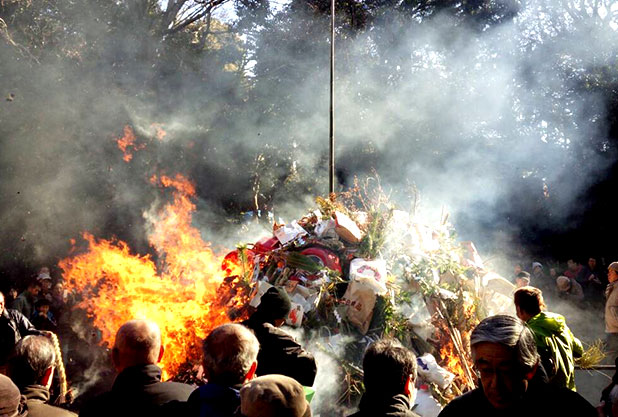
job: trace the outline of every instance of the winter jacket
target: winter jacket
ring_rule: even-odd
[[[605,314],[606,333],[618,333],[618,292],[616,289],[618,285],[618,281],[608,284],[605,295],[606,295]]]
[[[173,382],[161,382],[161,370],[158,366],[150,364],[130,367],[125,369],[117,377],[110,392],[102,394],[86,404],[80,411],[79,417],[126,417],[154,415],[158,407],[172,401],[186,401],[194,389],[190,385]]]
[[[233,417],[240,404],[240,395],[239,390],[240,386],[236,387],[228,387],[213,383],[208,383],[193,391],[188,400],[188,404],[191,416],[200,417]]]
[[[315,360],[311,354],[303,349],[289,334],[271,324],[263,322],[255,318],[255,313],[252,317],[241,323],[253,331],[260,344],[260,348],[257,359],[258,366],[256,372],[258,376],[273,374],[281,374],[295,379],[301,384],[305,386],[312,386],[317,372],[317,368]]]
[[[28,335],[41,335],[41,334],[26,317],[17,310],[5,309],[0,315],[0,365],[5,363],[17,343],[22,338]]]
[[[577,281],[573,280],[571,280],[571,286],[569,290],[560,294],[564,296],[577,302],[583,301],[585,297],[583,288],[582,287]]]
[[[558,416],[597,417],[597,410],[579,394],[568,389],[544,383],[535,384],[531,383],[522,398],[509,409],[499,410],[494,408],[487,399],[481,387],[467,393],[451,401],[437,417],[465,417],[469,416],[480,417],[539,417]]]
[[[23,314],[26,318],[30,320],[33,316],[34,310],[34,301],[27,291],[23,291],[12,303],[11,308],[18,311]]]
[[[28,417],[77,417],[76,414],[67,410],[47,404],[50,398],[50,394],[48,389],[40,385],[29,385],[20,390],[23,396],[25,396],[28,409]]]
[[[419,417],[411,409],[410,400],[406,395],[402,394],[384,398],[378,398],[366,393],[364,394],[359,405],[359,411],[348,417]]]
[[[575,380],[574,357],[580,357],[583,353],[583,347],[581,343],[572,333],[566,324],[565,318],[558,314],[547,312],[542,312],[528,320],[527,324],[533,332],[538,351],[545,369],[548,375],[549,383],[558,386],[568,388],[575,391]]]

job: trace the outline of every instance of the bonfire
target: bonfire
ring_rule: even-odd
[[[189,374],[196,373],[200,360],[200,342],[212,328],[224,323],[243,319],[259,303],[261,295],[271,286],[284,287],[289,294],[293,307],[287,320],[289,326],[301,329],[304,342],[330,356],[338,364],[343,386],[336,397],[339,407],[354,406],[362,392],[362,372],[360,364],[364,350],[371,341],[384,336],[395,337],[419,355],[419,375],[439,402],[445,403],[455,396],[474,388],[476,382],[469,352],[469,336],[475,325],[487,315],[507,311],[511,303],[512,284],[487,269],[472,242],[458,242],[445,214],[439,224],[430,226],[411,213],[397,209],[375,179],[358,182],[347,192],[316,198],[316,205],[295,221],[273,225],[272,233],[256,242],[244,242],[231,252],[216,253],[193,224],[195,188],[189,179],[179,174],[175,176],[153,176],[149,183],[171,193],[171,201],[145,214],[150,226],[149,241],[155,256],[135,254],[123,241],[99,239],[86,231],[82,236],[87,248],[75,242],[74,254],[60,262],[67,285],[80,297],[76,308],[86,311],[92,325],[100,331],[100,345],[111,346],[116,329],[125,321],[136,318],[148,318],[158,323],[162,331],[166,353],[161,364],[165,377],[200,383],[199,378],[188,378]],[[140,149],[130,129],[125,129],[125,136],[117,141],[128,163],[131,153]]]

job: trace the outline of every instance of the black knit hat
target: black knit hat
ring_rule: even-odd
[[[257,308],[258,311],[262,316],[272,320],[286,318],[291,309],[291,302],[287,294],[283,289],[275,287],[271,287],[262,295],[260,303]]]

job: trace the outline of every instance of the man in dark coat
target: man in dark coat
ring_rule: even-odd
[[[155,323],[145,320],[132,320],[121,326],[116,335],[115,343],[112,352],[112,361],[118,374],[111,390],[97,397],[85,405],[80,412],[80,417],[116,417],[149,415],[155,412],[159,406],[174,400],[181,401],[186,401],[193,390],[190,385],[173,382],[161,382],[161,369],[156,365],[162,358],[164,351],[161,341],[161,332]]]
[[[35,310],[35,303],[38,296],[41,290],[41,284],[36,280],[31,280],[26,289],[12,302],[11,308],[18,311],[24,315],[27,319],[31,320],[34,314]]]
[[[15,310],[6,309],[4,296],[0,291],[0,367],[3,366],[19,340],[28,335],[41,335],[42,333],[36,329],[30,321],[22,314]]]
[[[359,411],[349,417],[414,417],[418,415],[411,411],[414,402],[417,363],[415,354],[394,340],[384,339],[371,344],[364,355],[363,362],[365,393],[362,397],[359,406]]]
[[[304,386],[312,386],[317,372],[317,368],[315,360],[311,354],[303,349],[291,336],[279,328],[284,322],[291,309],[291,303],[286,293],[281,289],[272,286],[262,297],[256,312],[247,320],[241,323],[253,331],[260,344],[260,349],[257,360],[258,364],[256,374],[259,376],[271,374],[281,374],[295,379]]]
[[[188,406],[190,411],[188,415],[203,417],[233,417],[240,404],[240,387],[253,378],[257,367],[257,357],[259,349],[258,341],[252,332],[244,326],[237,324],[226,324],[216,328],[208,335],[203,344],[203,367],[208,383],[195,390],[188,399]]]
[[[577,393],[566,388],[548,384],[535,376],[540,363],[533,334],[523,321],[515,317],[502,315],[486,318],[472,332],[470,341],[472,357],[476,370],[480,377],[480,386],[450,402],[438,417],[468,416],[483,417],[531,417],[564,416],[593,417],[597,416],[596,409]]]
[[[49,405],[50,393],[56,357],[54,346],[48,338],[41,336],[26,336],[16,345],[14,355],[10,358],[8,366],[8,375],[19,388],[26,401],[29,417],[76,417],[76,414],[60,408]]]

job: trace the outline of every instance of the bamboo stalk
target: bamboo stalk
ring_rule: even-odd
[[[466,375],[466,385],[470,390],[476,388],[473,383],[474,379],[473,374],[469,366],[466,358],[463,352],[463,345],[460,334],[454,327],[446,315],[442,312],[447,310],[442,299],[439,299],[439,306],[436,310],[440,316],[440,318],[446,322],[450,335],[452,341],[463,368]]]

